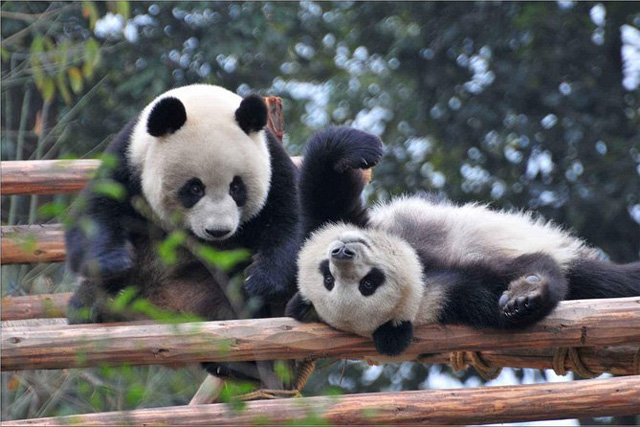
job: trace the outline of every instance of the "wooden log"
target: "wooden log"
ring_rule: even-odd
[[[41,322],[47,317],[66,316],[66,306],[72,293],[59,293],[30,296],[2,298],[2,328],[21,326],[38,327],[48,323]],[[631,375],[640,373],[638,362],[640,344],[634,346],[602,347],[583,347],[579,349],[579,354],[583,364],[591,371],[598,373],[606,372],[618,375]],[[547,348],[540,349],[530,348],[518,350],[486,350],[481,352],[482,359],[493,367],[531,368],[538,369],[554,369],[555,349]],[[415,356],[411,354],[400,356],[395,361],[411,361],[432,364],[450,364],[451,353],[438,353],[425,355]],[[577,369],[571,357],[565,359],[565,369],[574,371]],[[362,359],[373,364],[380,363],[379,359],[363,355]],[[66,324],[66,319],[50,319],[61,325]],[[359,359],[354,356],[349,356],[349,359]]]
[[[3,195],[26,195],[41,194],[45,195],[71,193],[79,192],[91,177],[100,164],[100,160],[41,160],[37,161],[1,161],[1,190]]]
[[[292,399],[261,400],[247,403],[243,409],[235,410],[225,404],[216,404],[145,409],[122,412],[112,412],[26,420],[4,421],[3,426],[31,425],[46,426],[75,424],[87,426],[96,425],[240,425],[266,424],[275,425],[305,421],[317,424],[321,422],[339,425],[360,424],[378,425],[417,424],[478,424],[560,419],[584,417],[634,415],[640,406],[640,376],[625,377],[530,385],[487,387],[463,389],[372,393],[330,397],[326,396]]]
[[[300,359],[311,357],[358,358],[377,355],[370,339],[342,332],[319,323],[303,324],[288,318],[242,320],[176,324],[124,324],[53,326],[36,328],[4,328],[2,336],[2,370],[71,368],[126,363],[134,365],[151,364],[171,364],[201,361],[238,361]],[[613,346],[640,343],[640,297],[619,299],[571,301],[563,302],[548,318],[525,331],[478,330],[461,326],[426,325],[416,328],[414,344],[406,352],[405,357],[414,358],[421,354],[463,350],[472,351],[540,348]]]
[[[66,317],[66,311],[68,302],[71,296],[69,291],[64,293],[46,294],[12,297],[4,297],[1,301],[1,321],[49,318]]]
[[[0,262],[3,264],[19,264],[49,262],[63,262],[65,259],[66,251],[64,241],[64,233],[61,224],[48,224],[44,225],[10,226],[2,226],[0,231],[1,241],[1,253]]]

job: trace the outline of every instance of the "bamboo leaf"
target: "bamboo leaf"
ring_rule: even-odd
[[[92,31],[95,27],[95,24],[99,17],[96,6],[93,2],[89,1],[84,1],[82,9],[83,16],[87,19],[89,19],[89,24]]]
[[[51,102],[55,96],[56,88],[53,78],[48,78],[43,78],[42,89],[41,89],[43,97],[46,102]]]
[[[117,1],[116,4],[116,13],[117,13],[123,16],[125,20],[129,19],[130,15],[130,6],[128,1]]]
[[[66,104],[70,104],[72,99],[71,94],[67,86],[67,82],[65,80],[65,76],[64,72],[60,72],[56,77],[56,84],[59,91],[62,97]]]
[[[82,76],[82,72],[76,67],[71,67],[68,71],[68,75],[71,88],[73,92],[77,94],[81,92],[83,88],[84,84]]]

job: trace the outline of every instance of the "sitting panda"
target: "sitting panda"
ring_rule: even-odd
[[[314,231],[303,245],[298,260],[298,292],[288,304],[286,314],[300,320],[315,320],[314,316],[336,328],[372,338],[379,353],[390,356],[401,354],[411,344],[414,326],[428,323],[459,324],[482,328],[523,329],[546,317],[563,299],[624,297],[640,295],[640,262],[620,265],[598,259],[598,253],[582,241],[550,223],[535,219],[529,214],[492,211],[484,205],[474,204],[456,205],[449,201],[432,197],[401,197],[367,211],[363,206],[360,195],[365,184],[358,169],[375,165],[381,157],[381,143],[378,138],[360,131],[338,128],[318,135],[308,144],[301,170],[301,207],[307,233]]]
[[[191,239],[214,249],[247,248],[253,255],[253,262],[246,271],[245,287],[250,296],[258,296],[264,301],[285,303],[295,290],[295,258],[301,242],[296,170],[290,158],[272,133],[265,128],[268,111],[263,99],[255,94],[243,98],[221,87],[199,84],[170,90],[154,99],[139,115],[123,128],[106,150],[106,157],[96,176],[81,193],[70,215],[70,224],[65,233],[68,269],[77,276],[78,286],[69,304],[69,322],[74,323],[131,320],[130,316],[112,312],[106,303],[126,287],[134,287],[137,295],[164,309],[197,315],[210,320],[238,318],[238,313],[207,266],[185,248],[178,248],[176,262],[169,263],[159,255],[158,246],[167,236],[167,229],[183,230]],[[150,213],[144,215],[135,203],[142,201]],[[115,186],[125,194],[104,190]]]

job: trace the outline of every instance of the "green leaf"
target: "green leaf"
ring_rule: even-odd
[[[51,202],[43,205],[38,208],[38,216],[43,219],[49,219],[60,216],[64,215],[66,211],[66,206],[64,203],[56,202]]]
[[[116,4],[116,13],[120,14],[121,15],[125,18],[125,20],[129,19],[130,15],[130,6],[128,1],[117,1]]]
[[[167,236],[167,238],[158,245],[157,249],[158,253],[164,262],[169,265],[177,263],[178,254],[176,250],[179,247],[183,244],[186,238],[186,234],[183,231],[179,230],[173,232]]]
[[[100,61],[100,48],[96,40],[91,38],[85,43],[84,50],[84,56],[83,73],[87,78],[91,78],[93,74],[95,67]]]
[[[243,249],[227,251],[220,251],[208,246],[202,245],[197,248],[197,255],[203,259],[212,266],[220,268],[225,271],[228,271],[238,263],[249,258],[250,252]]]
[[[44,78],[42,84],[42,95],[45,101],[50,103],[53,99],[55,95],[56,89],[55,84],[52,78]]]
[[[274,371],[278,378],[282,381],[286,383],[292,381],[292,373],[290,368],[287,362],[281,361],[276,361],[274,365]]]
[[[141,384],[132,384],[129,388],[126,393],[126,401],[129,405],[136,406],[141,403],[142,400],[145,393],[145,387]]]
[[[71,94],[67,86],[67,84],[64,78],[65,74],[62,72],[56,76],[56,79],[57,87],[66,104],[70,104],[71,102]]]
[[[73,92],[77,94],[81,92],[83,88],[83,84],[84,84],[81,71],[76,67],[72,67],[68,70],[68,74],[71,88]]]
[[[35,36],[31,44],[30,48],[30,52],[32,56],[37,56],[42,53],[44,52],[44,39],[42,35],[38,35],[36,36]]]
[[[90,1],[83,1],[82,12],[84,17],[89,19],[90,28],[93,30],[95,26],[95,24],[99,18],[98,12],[96,7],[94,3]]]
[[[111,304],[111,308],[116,311],[122,311],[133,301],[137,293],[134,287],[127,287],[118,294]]]
[[[94,182],[93,189],[95,193],[110,197],[118,201],[124,201],[126,197],[127,193],[125,187],[121,184],[115,181],[108,179],[105,179]]]

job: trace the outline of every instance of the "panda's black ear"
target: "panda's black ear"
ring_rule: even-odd
[[[174,97],[166,97],[157,102],[153,107],[149,115],[147,122],[147,130],[150,135],[157,137],[163,136],[175,132],[183,126],[187,119],[185,107],[181,101]]]
[[[404,352],[409,346],[413,339],[413,324],[409,321],[401,321],[391,320],[382,325],[375,330],[372,336],[377,350],[380,354],[388,356],[397,356]]]
[[[319,322],[320,319],[312,303],[304,299],[299,291],[298,291],[287,304],[285,311],[285,316],[292,317],[297,320],[306,323],[315,322]]]
[[[259,131],[263,129],[267,122],[268,109],[262,97],[258,95],[252,94],[243,99],[239,107],[235,113],[235,118],[242,130],[247,134]]]

